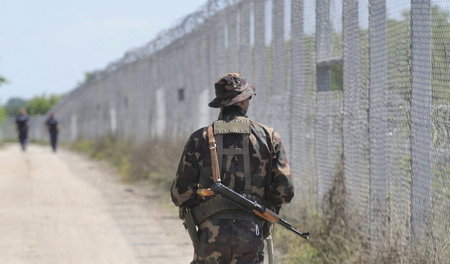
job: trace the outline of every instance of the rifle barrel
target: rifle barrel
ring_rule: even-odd
[[[295,233],[303,238],[307,239],[309,238],[309,234],[308,232],[304,232],[306,233],[300,231],[295,228],[289,223],[285,220],[281,218],[280,219],[278,223],[279,224],[283,226],[291,231]]]

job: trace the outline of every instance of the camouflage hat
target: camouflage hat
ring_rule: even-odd
[[[215,84],[215,93],[216,97],[208,104],[210,107],[217,108],[229,106],[235,104],[248,98],[252,96],[256,95],[255,88],[254,86],[247,84],[246,79],[239,73],[227,73],[218,80]]]

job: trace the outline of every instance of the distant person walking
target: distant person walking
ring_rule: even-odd
[[[52,112],[46,122],[47,130],[49,133],[50,137],[50,141],[53,152],[56,152],[57,148],[57,144],[59,129],[59,125],[57,120],[55,117],[53,112]]]
[[[25,108],[19,108],[19,113],[16,117],[16,129],[18,133],[18,135],[19,141],[21,145],[22,151],[25,151],[27,146],[28,140],[28,125],[29,117],[26,112]]]

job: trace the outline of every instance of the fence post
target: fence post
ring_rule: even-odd
[[[411,231],[413,242],[419,240],[422,236],[426,235],[429,227],[429,216],[431,212],[432,200],[432,188],[431,184],[432,180],[431,158],[432,146],[432,116],[431,105],[432,101],[431,68],[431,7],[430,0],[412,0],[411,3],[411,49],[412,61],[411,74],[412,78],[411,87],[411,147],[412,176],[411,205]]]
[[[262,121],[263,123],[266,117],[266,112],[264,105],[266,105],[267,97],[268,92],[267,91],[266,62],[265,49],[265,18],[265,1],[259,0],[253,2],[254,4],[255,30],[255,45],[254,50],[255,58],[254,56],[255,70],[255,85],[257,88],[257,92],[256,105],[259,110],[258,113],[255,113],[255,119]]]
[[[367,147],[369,143],[368,134],[368,103],[367,99],[368,89],[368,84],[364,81],[368,80],[368,66],[361,62],[361,57],[367,60],[368,42],[367,38],[360,37],[363,31],[367,31],[369,28],[360,28],[360,20],[365,19],[368,23],[368,16],[360,17],[359,10],[359,5],[363,4],[357,0],[344,0],[343,5],[343,85],[344,114],[343,117],[344,162],[346,197],[347,208],[349,209],[348,214],[352,214],[352,210],[357,209],[361,223],[361,226],[365,232],[363,237],[365,240],[369,238],[368,232],[370,224],[368,220],[369,212],[369,160]],[[368,9],[368,0],[366,0],[366,5],[362,6]]]
[[[369,44],[370,48],[369,55],[369,135],[370,181],[369,224],[369,236],[372,242],[372,249],[377,249],[376,243],[381,241],[384,229],[389,224],[385,221],[389,211],[388,206],[387,199],[389,187],[389,182],[387,166],[387,158],[388,149],[387,145],[388,127],[387,92],[387,58],[386,5],[386,0],[369,0]]]

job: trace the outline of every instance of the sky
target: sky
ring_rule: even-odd
[[[54,0],[2,0],[0,8],[0,75],[7,79],[8,83],[0,87],[0,103],[5,103],[10,97],[20,97],[26,99],[45,94],[61,94],[72,90],[78,83],[84,79],[84,73],[105,68],[107,64],[122,57],[125,52],[131,49],[142,46],[155,38],[158,33],[173,26],[186,15],[195,11],[208,0]]]

